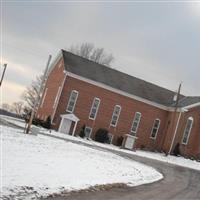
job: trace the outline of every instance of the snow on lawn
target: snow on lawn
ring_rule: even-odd
[[[200,170],[200,162],[194,161],[196,160],[187,159],[183,157],[170,156],[170,155],[167,156],[163,153],[151,152],[139,150],[133,151],[128,150],[124,149],[120,149],[120,148],[111,144],[104,144],[96,142],[92,140],[83,139],[79,137],[75,137],[65,134],[54,131],[53,131],[50,133],[44,129],[43,129],[42,133],[43,132],[46,134],[53,135],[62,138],[70,140],[77,141],[88,144],[104,148],[110,150],[108,149],[114,150],[120,152],[124,152],[129,154],[136,155],[142,157],[148,158],[172,164],[189,168],[197,170]]]
[[[49,137],[40,135],[36,136],[23,134],[21,130],[0,126],[1,133],[1,171],[2,189],[1,194],[4,198],[8,197],[11,199],[19,199],[26,196],[27,199],[36,198],[41,195],[45,196],[54,193],[58,193],[64,190],[70,191],[73,190],[85,189],[91,186],[99,185],[103,184],[122,183],[132,186],[153,182],[161,179],[163,176],[154,169],[145,165],[129,160],[108,152],[98,150]]]
[[[108,144],[104,144],[96,142],[92,140],[89,140],[83,139],[79,137],[73,137],[69,135],[53,131],[50,133],[44,129],[42,130],[47,134],[48,134],[56,136],[63,138],[72,140],[77,141],[88,144],[101,147],[103,148],[110,149],[117,151],[123,152],[135,155],[152,159],[168,163],[185,167],[197,170],[200,170],[200,162],[199,162],[181,157],[169,156],[165,156],[165,154],[152,152],[143,151],[141,150],[133,151],[122,149],[116,146]],[[21,125],[22,127],[26,126],[21,122],[17,122],[19,121],[15,122],[16,125]],[[13,119],[12,119],[13,121],[15,120]]]
[[[0,119],[1,118],[7,121],[8,122],[16,125],[23,128],[25,127],[25,120],[23,119],[13,117],[2,115],[0,115]]]

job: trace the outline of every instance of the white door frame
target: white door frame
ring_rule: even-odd
[[[63,126],[64,119],[70,120],[71,122],[75,122],[75,124],[73,128],[72,135],[73,136],[74,136],[78,121],[80,121],[78,117],[77,117],[73,114],[63,114],[62,116],[61,114],[61,119],[62,117],[59,127],[59,131],[58,129],[59,133],[61,130],[62,124]]]

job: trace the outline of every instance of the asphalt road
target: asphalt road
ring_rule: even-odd
[[[113,151],[113,152],[124,157],[146,164],[155,168],[164,175],[164,179],[160,181],[151,184],[143,185],[135,187],[115,188],[105,191],[85,192],[66,194],[63,196],[50,197],[46,200],[200,200],[200,171],[198,171],[182,167],[177,166],[146,158],[142,158],[137,156],[121,152],[117,152]]]
[[[158,161],[133,155],[127,153],[121,152],[117,152],[113,150],[107,150],[103,148],[92,145],[87,145],[80,142],[70,141],[82,145],[90,146],[88,147],[107,151],[111,151],[116,154],[127,158],[136,161],[146,164],[155,168],[164,175],[164,179],[154,183],[150,184],[143,185],[135,187],[131,187],[115,188],[103,191],[87,192],[82,192],[68,193],[63,196],[59,195],[54,197],[49,197],[45,200],[200,200],[200,171],[198,171],[178,166],[173,165]],[[5,120],[0,119],[0,124],[17,128],[16,126],[6,122]],[[63,138],[55,137],[58,139],[62,139]]]

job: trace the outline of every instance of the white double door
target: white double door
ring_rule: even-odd
[[[63,118],[61,123],[60,132],[62,133],[69,134],[71,126],[72,121],[68,119]]]

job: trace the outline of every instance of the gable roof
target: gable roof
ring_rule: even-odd
[[[187,96],[189,97],[185,97],[180,100],[178,106],[180,107],[184,107],[195,104],[200,102],[200,96]]]
[[[158,86],[154,84],[124,73],[103,65],[94,62],[64,50],[62,50],[62,53],[64,61],[65,70],[72,73],[91,80],[104,84],[111,87],[122,91],[142,98],[162,105],[167,106],[173,106],[173,100],[175,92],[169,90],[165,88]],[[180,95],[180,99],[186,98],[184,95]],[[192,102],[192,96],[190,100]],[[188,101],[189,103],[189,98]]]

